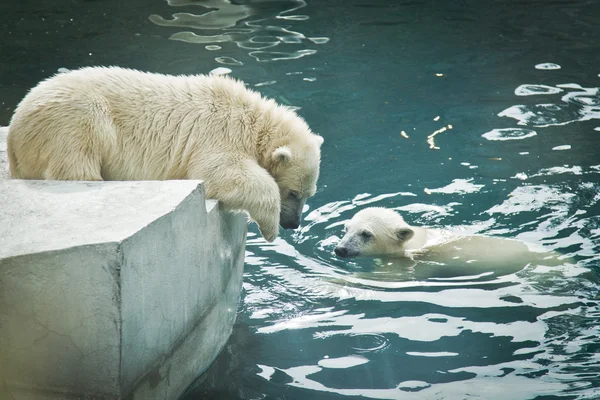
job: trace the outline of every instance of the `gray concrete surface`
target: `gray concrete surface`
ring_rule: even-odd
[[[176,399],[217,356],[230,335],[241,289],[246,231],[246,216],[223,212],[215,201],[205,201],[201,181],[87,182],[27,181],[0,178],[0,399]],[[6,177],[5,138],[0,127],[0,168]]]

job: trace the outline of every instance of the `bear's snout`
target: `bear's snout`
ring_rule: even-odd
[[[343,246],[337,246],[334,250],[337,256],[338,256],[342,258],[353,257],[358,256],[358,252],[347,247]]]
[[[300,221],[298,220],[292,220],[290,221],[281,221],[281,223],[280,225],[285,229],[297,229],[300,225]]]
[[[337,256],[342,257],[346,257],[348,252],[348,249],[344,247],[336,247],[334,250]]]

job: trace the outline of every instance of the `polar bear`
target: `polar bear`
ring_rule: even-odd
[[[244,83],[229,77],[216,75],[173,76],[116,67],[86,67],[81,69],[60,73],[40,83],[27,94],[16,109],[10,123],[7,144],[11,177],[22,179],[84,180],[146,180],[199,179],[204,181],[207,198],[219,200],[226,209],[247,211],[267,241],[273,241],[278,235],[280,225],[285,229],[296,229],[299,225],[305,200],[315,194],[320,166],[320,149],[324,138],[312,132],[306,122],[293,111],[245,87]]]
[[[357,212],[345,225],[346,233],[334,250],[337,256],[341,258],[370,257],[382,257],[388,260],[387,265],[397,266],[401,265],[413,266],[419,263],[419,268],[428,266],[431,270],[423,273],[434,275],[449,275],[473,274],[492,271],[515,272],[530,264],[553,266],[573,262],[567,257],[546,249],[513,239],[475,235],[465,235],[449,230],[412,226],[408,225],[399,213],[393,210],[379,207],[370,207]]]

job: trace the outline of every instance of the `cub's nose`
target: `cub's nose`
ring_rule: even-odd
[[[340,257],[346,257],[348,254],[348,249],[344,247],[336,247],[334,251],[335,251],[336,255]]]

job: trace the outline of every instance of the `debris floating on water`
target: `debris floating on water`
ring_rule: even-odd
[[[435,145],[435,141],[434,137],[439,134],[444,132],[447,130],[452,129],[452,125],[448,125],[444,127],[443,127],[438,130],[434,131],[432,134],[427,137],[427,142],[429,145],[430,149],[441,149]]]

